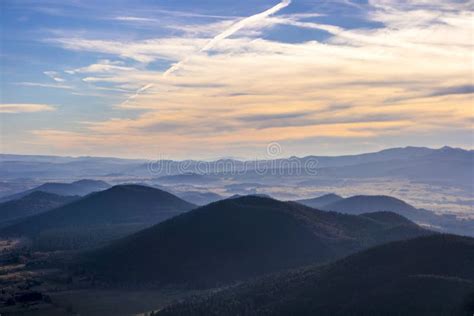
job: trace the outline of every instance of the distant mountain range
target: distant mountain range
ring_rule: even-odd
[[[70,237],[80,239],[83,232],[85,238],[91,238],[89,230],[93,230],[93,234],[102,234],[106,231],[113,231],[113,237],[118,237],[154,224],[194,208],[195,206],[167,192],[150,187],[134,185],[119,185],[106,190],[91,194],[79,200],[40,214],[29,217],[17,223],[0,229],[0,236],[25,236],[35,239],[44,237],[50,234],[56,236],[58,240],[66,240]],[[107,237],[98,236],[98,240],[107,239]],[[123,235],[119,232],[123,228]],[[52,235],[50,239],[54,239]]]
[[[28,156],[0,154],[0,179],[36,178],[47,177],[64,178],[144,176],[148,177],[152,175],[163,181],[170,183],[208,183],[217,179],[203,176],[201,180],[197,177],[191,175],[201,175],[204,164],[206,173],[221,177],[230,174],[237,177],[243,182],[253,181],[261,176],[260,170],[279,170],[268,174],[277,179],[290,175],[305,175],[305,169],[308,165],[308,161],[317,162],[316,166],[318,177],[337,178],[357,178],[361,179],[386,177],[404,179],[431,184],[455,186],[470,190],[474,187],[472,181],[474,174],[474,151],[448,147],[433,149],[422,147],[390,148],[379,152],[355,155],[337,156],[309,156],[301,158],[293,157],[285,159],[254,161],[244,161],[227,159],[205,162],[196,160],[178,161],[167,160],[161,161],[130,160],[113,158],[80,157],[76,158],[43,156]],[[165,178],[171,175],[184,175],[177,178]],[[300,172],[294,172],[295,161]],[[311,181],[312,177],[304,181]]]
[[[184,191],[186,192],[182,192],[176,193],[177,196],[184,200],[189,202],[200,206],[215,202],[224,198],[220,195],[212,192],[189,191]]]
[[[464,235],[474,236],[474,220],[467,220],[458,219],[454,216],[446,215],[438,215],[431,211],[423,209],[418,209],[411,205],[399,199],[388,196],[380,196],[360,195],[344,198],[334,194],[328,194],[312,199],[298,200],[299,203],[324,210],[333,211],[350,214],[360,214],[368,212],[389,211],[394,212],[420,224],[426,225],[435,230]]]
[[[474,239],[450,235],[433,235],[426,237],[389,243],[358,253],[328,265],[302,268],[215,292],[168,307],[157,314],[161,316],[182,315],[243,315],[370,315],[432,315],[436,316],[455,315],[471,315],[474,309]]]
[[[292,202],[283,202],[265,197],[248,196],[237,198],[227,199],[207,205],[173,218],[118,241],[89,255],[82,266],[102,281],[121,284],[138,284],[157,285],[176,284],[194,287],[210,287],[313,263],[323,263],[380,243],[430,234],[427,230],[422,229],[408,220],[394,213],[382,212],[355,216],[317,210]]]
[[[374,195],[358,195],[337,200],[323,206],[324,209],[334,211],[354,214],[358,214],[366,212],[383,211],[389,211],[411,215],[417,211],[416,208],[401,200],[390,196]]]
[[[57,183],[53,182],[49,183],[45,183],[39,186],[29,190],[0,198],[0,202],[15,200],[23,197],[28,195],[33,192],[37,192],[39,191],[58,195],[67,196],[83,196],[89,194],[93,192],[104,190],[111,187],[110,185],[104,181],[84,179],[70,183]]]
[[[3,227],[16,221],[18,221],[26,217],[34,215],[53,209],[71,202],[78,199],[78,196],[61,196],[56,194],[40,191],[32,191],[32,192],[18,199],[1,203],[0,204],[0,227]]]
[[[307,206],[319,209],[321,209],[327,205],[328,205],[332,203],[337,202],[344,199],[344,198],[336,194],[332,193],[328,194],[326,194],[322,196],[314,198],[298,200],[297,202]]]

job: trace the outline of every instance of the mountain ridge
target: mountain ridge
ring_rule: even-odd
[[[79,199],[79,196],[62,196],[52,193],[40,191],[32,191],[32,192],[16,200],[11,200],[1,203],[0,204],[0,227],[2,227],[12,223],[13,221],[17,221],[29,216],[35,215],[55,208],[61,206]]]
[[[93,192],[103,190],[111,187],[109,184],[105,182],[100,180],[83,179],[69,183],[55,182],[48,182],[41,185],[28,190],[0,198],[0,202],[4,202],[21,198],[31,193],[36,191],[40,191],[65,196],[83,196]]]
[[[261,278],[253,281],[197,297],[168,307],[157,314],[161,316],[182,315],[281,315],[332,315],[336,316],[349,315],[470,315],[474,306],[474,238],[451,235],[433,235],[394,242],[373,247],[324,266],[310,266]]]
[[[346,198],[342,198],[328,204],[320,203],[319,208],[325,210],[357,215],[369,212],[374,212],[385,211],[394,212],[422,225],[427,225],[433,227],[438,227],[439,232],[452,233],[474,237],[474,221],[466,219],[462,220],[458,219],[454,216],[444,215],[439,215],[431,211],[421,208],[417,208],[402,200],[395,197],[384,195],[355,195]],[[296,202],[311,206],[312,201],[318,204],[319,198],[314,199],[298,200]]]
[[[315,210],[295,203],[254,196],[247,196],[238,198],[221,200],[180,215],[117,241],[112,244],[89,255],[85,260],[85,264],[94,275],[103,278],[105,282],[138,284],[145,283],[160,286],[166,284],[184,284],[188,286],[208,287],[314,262],[324,262],[378,243],[432,233],[421,228],[409,221],[401,224],[398,218],[396,223],[390,223],[390,219],[386,218],[384,220]]]
[[[195,206],[165,191],[150,187],[134,185],[118,185],[106,190],[92,193],[76,201],[49,211],[29,217],[13,225],[5,227],[0,230],[0,236],[23,236],[35,238],[48,231],[87,228],[94,228],[101,227],[113,230],[114,225],[137,224],[150,226],[163,220],[194,208]]]

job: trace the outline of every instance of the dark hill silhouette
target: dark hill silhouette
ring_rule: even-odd
[[[85,264],[88,270],[104,280],[114,283],[162,285],[169,284],[210,287],[225,283],[312,263],[322,263],[379,243],[418,236],[431,233],[408,221],[401,222],[399,216],[395,215],[396,219],[393,224],[388,216],[356,216],[320,211],[292,202],[284,202],[267,198],[252,196],[246,196],[240,198],[228,199],[213,203],[178,216],[118,241],[107,247],[89,255]]]
[[[387,211],[402,213],[416,212],[416,208],[401,200],[390,196],[380,195],[357,195],[330,203],[323,206],[323,209],[340,212],[354,214],[359,214],[368,212]]]
[[[399,199],[390,196],[378,195],[380,196],[361,195],[357,195],[334,202],[321,207],[322,209],[327,210],[350,214],[359,214],[369,212],[387,211],[399,214],[417,223],[427,225],[442,232],[453,233],[472,236],[474,235],[474,221],[466,219],[457,219],[456,217],[447,215],[438,215],[431,211],[423,209],[419,209]]]
[[[19,199],[0,203],[0,226],[5,226],[13,221],[17,221],[29,216],[41,213],[63,205],[72,202],[80,197],[74,196],[62,196],[50,193],[39,191],[35,191]]]
[[[20,236],[35,237],[50,230],[84,229],[93,227],[113,229],[114,225],[140,224],[149,226],[191,209],[195,206],[167,192],[150,187],[134,185],[118,185],[104,191],[93,193],[79,200],[47,212],[30,217],[16,224],[6,227],[0,231],[1,236]]]
[[[273,199],[270,195],[261,193],[257,193],[255,194],[243,194],[245,195],[239,194],[235,194],[228,197],[225,199],[236,199],[244,197],[257,197]]]
[[[474,239],[451,235],[434,235],[426,237],[389,243],[361,252],[325,266],[304,268],[264,278],[199,298],[171,306],[158,313],[159,316],[183,315],[336,315],[472,315],[474,307]]]
[[[362,216],[371,219],[380,223],[385,223],[392,226],[397,223],[400,225],[406,225],[411,226],[409,225],[413,223],[412,222],[406,218],[396,213],[385,211],[379,211],[381,212],[364,213],[360,215]]]
[[[40,191],[59,195],[68,196],[84,196],[93,192],[104,190],[110,188],[109,184],[103,181],[97,180],[91,180],[85,179],[70,183],[45,183],[39,186],[29,190],[1,198],[0,201],[4,202],[21,198],[31,193],[36,191]]]
[[[330,194],[326,194],[319,197],[307,199],[298,200],[297,202],[307,206],[320,209],[327,205],[338,201],[343,200],[343,197],[333,193],[328,193]]]

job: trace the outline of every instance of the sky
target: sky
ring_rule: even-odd
[[[228,157],[252,159],[265,157],[268,144],[278,143],[280,156],[335,155],[374,151],[390,147],[413,146],[473,148],[474,38],[473,1],[447,0],[280,0],[239,1],[215,0],[145,0],[131,1],[41,0],[1,0],[0,5],[1,48],[0,107],[1,136],[0,149],[1,153],[106,156],[137,158],[201,159]]]

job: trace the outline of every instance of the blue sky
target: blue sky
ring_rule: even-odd
[[[472,1],[401,1],[389,0],[357,1],[353,0],[325,1],[296,0],[272,1],[14,1],[3,0],[1,4],[1,152],[40,154],[151,157],[158,155],[179,159],[230,156],[253,158],[263,156],[268,142],[279,142],[285,150],[281,155],[342,154],[409,145],[472,147],[472,80],[473,58]]]

